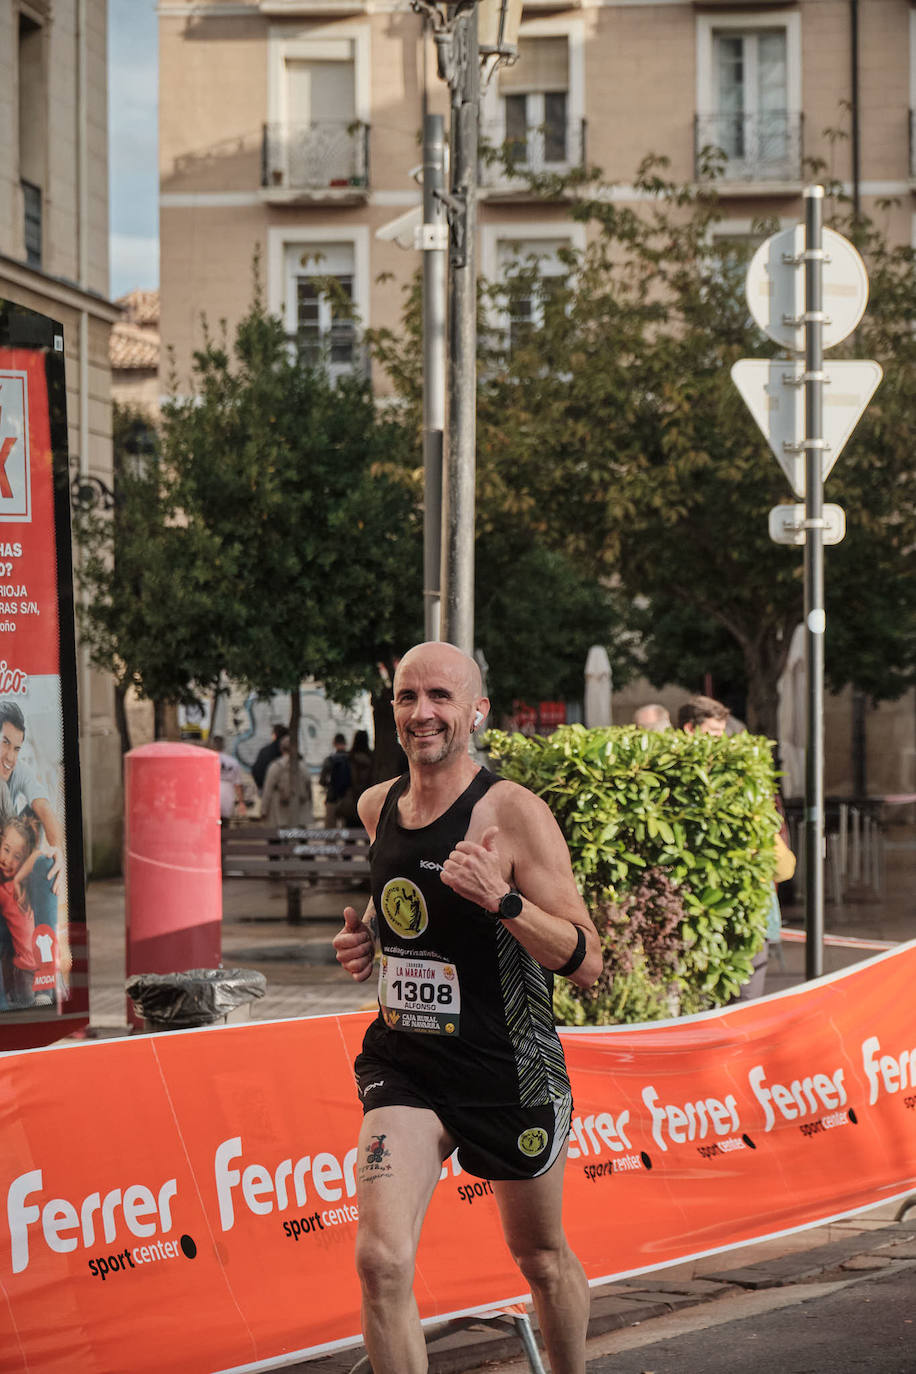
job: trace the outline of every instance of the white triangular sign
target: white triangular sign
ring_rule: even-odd
[[[762,360],[742,359],[731,368],[732,379],[773,452],[796,495],[805,497],[805,456],[801,446],[805,438],[805,388],[801,380],[805,370],[804,363],[796,360]],[[824,440],[827,446],[822,455],[822,478],[826,479],[883,376],[881,366],[872,360],[831,360],[823,365],[826,378],[823,395]]]
[[[841,361],[830,359],[824,367],[828,380],[823,393],[824,435],[828,446],[824,454],[822,476],[826,479],[883,377],[883,370],[877,362],[872,360],[849,360]]]

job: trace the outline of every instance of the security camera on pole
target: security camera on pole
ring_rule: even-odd
[[[841,507],[823,504],[823,484],[883,376],[875,361],[824,361],[824,349],[837,344],[858,326],[868,299],[866,268],[852,243],[823,225],[823,187],[805,187],[805,223],[770,237],[756,252],[746,276],[747,303],[756,322],[775,343],[805,359],[739,360],[732,368],[731,376],[802,504],[776,506],[769,514],[769,534],[775,542],[805,546],[804,613],[806,644],[807,712],[804,833],[805,852],[806,978],[823,974],[825,824],[823,768],[823,704],[825,612],[824,605],[824,544],[840,542],[845,532],[845,515]]]

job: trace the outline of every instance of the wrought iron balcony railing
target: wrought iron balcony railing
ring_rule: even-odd
[[[741,181],[756,182],[795,181],[802,179],[803,115],[780,111],[763,114],[720,113],[697,115],[695,119],[695,153],[697,176],[700,172],[704,150],[715,147],[724,154],[723,181],[728,182]]]
[[[523,136],[507,137],[504,124],[500,121],[482,122],[480,130],[481,152],[479,170],[480,187],[489,188],[511,184],[515,172],[518,176],[554,172],[561,173],[585,164],[586,120],[566,120],[561,123],[528,127]]]
[[[24,234],[26,261],[30,267],[40,268],[42,264],[42,191],[40,187],[22,179],[21,183],[24,205]]]
[[[350,188],[366,189],[369,182],[369,126],[359,121],[319,121],[308,125],[270,124],[264,126],[262,153],[262,186],[293,191],[315,191]]]

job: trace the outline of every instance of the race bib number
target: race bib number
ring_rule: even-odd
[[[384,1020],[389,1028],[457,1037],[459,1031],[460,991],[457,972],[453,965],[436,960],[413,960],[383,955],[380,961],[379,986],[379,1002]]]

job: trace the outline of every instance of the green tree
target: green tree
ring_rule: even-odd
[[[515,483],[494,481],[492,473],[479,473],[475,547],[475,641],[489,664],[488,687],[494,713],[511,713],[514,700],[575,699],[582,697],[585,663],[590,646],[600,644],[608,650],[616,685],[624,683],[633,672],[632,637],[625,628],[619,595],[609,579],[577,560],[543,534],[542,527],[517,503]],[[381,329],[369,332],[374,355],[390,377],[397,393],[401,423],[412,444],[418,469],[421,462],[422,388],[422,297],[419,273],[408,285],[399,330]],[[487,316],[481,310],[478,332],[485,337]]]
[[[324,365],[306,365],[290,345],[280,321],[266,313],[258,293],[237,329],[231,346],[208,333],[194,359],[191,395],[172,397],[161,425],[163,462],[171,476],[173,500],[190,532],[211,544],[212,554],[204,570],[214,630],[226,674],[261,694],[290,691],[292,737],[297,738],[300,682],[309,675],[322,680],[332,698],[346,703],[359,688],[383,692],[383,679],[393,673],[394,655],[422,621],[420,586],[421,552],[416,484],[399,419],[377,409],[366,380],[348,376],[333,383]]]
[[[116,403],[113,408],[113,502],[108,510],[89,484],[75,514],[74,525],[80,556],[77,580],[84,595],[79,611],[81,633],[94,666],[114,677],[116,716],[123,752],[132,747],[124,703],[130,688],[154,703],[157,738],[161,732],[163,704],[193,700],[193,683],[210,686],[220,677],[219,646],[212,632],[213,622],[205,572],[214,547],[206,529],[190,528],[178,519],[170,482],[162,462],[157,434],[146,412]]]
[[[511,317],[514,301],[540,291],[542,323],[526,336],[492,334],[482,360],[478,405],[482,504],[508,505],[540,540],[588,568],[616,578],[643,630],[647,666],[672,666],[661,635],[689,642],[692,627],[709,627],[719,659],[730,641],[742,657],[751,729],[776,734],[777,684],[802,607],[802,552],[774,545],[767,535],[767,511],[789,497],[784,479],[730,379],[730,365],[741,356],[769,356],[774,351],[749,319],[742,286],[750,246],[715,235],[722,212],[713,184],[681,187],[662,177],[662,163],[648,161],[635,179],[641,202],[635,209],[621,205],[592,183],[540,179],[545,194],[572,196],[571,215],[590,229],[587,249],[568,253],[566,279],[541,283],[536,263],[522,263],[506,283],[489,287],[490,300]],[[830,202],[833,224],[855,235],[871,272],[872,300],[855,347],[884,364],[887,378],[837,466],[827,497],[845,503],[850,521],[846,544],[827,552],[828,667],[833,687],[851,682],[878,696],[894,696],[914,677],[915,610],[913,470],[911,460],[916,374],[911,320],[916,302],[913,249],[890,247],[873,223],[849,224],[844,203],[836,196]]]
[[[607,648],[613,659],[614,681],[620,687],[633,667],[623,636],[620,613],[613,592],[596,578],[584,575],[565,554],[532,539],[529,532],[504,520],[495,522],[491,510],[478,537],[476,551],[476,639],[489,665],[488,688],[494,712],[511,714],[515,699],[534,704],[543,699],[582,699],[585,663],[590,646],[597,643]]]

